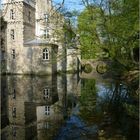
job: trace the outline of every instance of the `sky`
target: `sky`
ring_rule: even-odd
[[[76,10],[81,11],[85,8],[84,7],[82,4],[81,0],[65,0],[64,6],[66,7],[68,11]],[[63,0],[53,0],[53,3],[57,4],[62,3]]]
[[[64,8],[65,7],[67,11],[71,11],[75,10],[81,12],[84,8],[84,7],[81,1],[83,0],[65,0],[64,4]],[[53,4],[56,5],[56,3],[58,8],[58,4],[62,3],[63,0],[52,0]],[[0,4],[2,1],[4,0],[0,0]],[[1,3],[0,5],[0,10],[1,8]]]
[[[65,0],[64,6],[70,11],[75,10],[82,11],[84,7],[82,4],[81,0]],[[62,3],[63,0],[52,0],[54,4],[57,4]],[[0,4],[2,1],[4,0],[0,0]],[[1,7],[1,6],[0,5],[0,7]]]

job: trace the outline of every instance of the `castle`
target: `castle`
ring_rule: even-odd
[[[47,74],[56,73],[60,71],[76,71],[78,67],[78,62],[77,55],[79,55],[79,50],[78,52],[74,43],[74,47],[69,46],[67,45],[65,39],[68,37],[63,29],[65,22],[65,18],[59,13],[55,9],[52,5],[52,0],[3,0],[2,6],[3,10],[2,15],[7,23],[6,34],[6,40],[5,51],[3,55],[5,59],[6,69],[6,73],[15,74]],[[73,38],[69,39],[72,40]]]

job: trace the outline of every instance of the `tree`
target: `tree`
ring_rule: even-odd
[[[100,22],[100,16],[99,18],[100,13],[100,9],[98,7],[94,6],[88,6],[80,15],[78,18],[78,32],[80,35],[80,40],[82,55],[82,57],[87,59],[99,57],[98,54],[98,52],[101,52],[101,48],[100,50],[102,44],[100,38],[98,28],[98,26]]]
[[[128,69],[132,69],[135,65],[136,67],[136,63],[133,56],[136,55],[137,61],[138,59],[138,54],[134,54],[136,51],[133,50],[138,50],[138,42],[139,34],[138,36],[139,28],[138,30],[139,25],[138,18],[138,4],[139,4],[138,0],[134,0],[133,2],[130,0],[116,0],[118,1],[112,0],[113,1],[107,0],[101,0],[100,3],[96,1],[83,0],[83,2],[86,6],[84,11],[82,12],[78,18],[78,30],[80,35],[80,39],[82,54],[84,58],[94,58],[103,52],[105,52],[112,60],[116,60],[126,67]]]
[[[126,66],[128,69],[133,68],[134,64],[132,53],[133,49],[134,48],[138,47],[138,39],[136,38],[134,39],[135,35],[136,37],[138,33],[138,0],[134,0],[133,2],[130,0],[126,1],[122,0],[118,1],[109,1],[108,4],[108,14],[103,17],[106,19],[104,27],[105,28],[105,32],[104,36],[107,36],[107,40],[105,42],[106,49],[108,50],[112,58],[117,60],[118,61],[122,64]]]

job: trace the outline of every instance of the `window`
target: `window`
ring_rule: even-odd
[[[43,60],[49,60],[49,53],[48,49],[44,48],[46,49],[43,49]]]
[[[11,9],[10,12],[10,19],[13,19],[11,20],[15,19],[15,14],[13,9]]]
[[[44,90],[44,99],[48,99],[50,96],[49,90],[50,89],[46,88]]]
[[[17,90],[13,89],[13,99],[16,99],[16,91]]]
[[[46,37],[49,38],[49,29],[47,29],[46,32]]]
[[[12,58],[15,59],[15,49],[12,49]]]
[[[12,115],[15,119],[16,115],[16,109],[17,108],[13,107],[12,111]]]
[[[49,129],[49,122],[47,122],[44,124],[44,128]]]
[[[45,115],[50,115],[50,106],[45,106]]]
[[[29,10],[28,17],[29,23],[31,20],[31,12]]]
[[[44,14],[44,18],[47,23],[48,21],[48,15],[46,14]]]
[[[49,38],[49,30],[47,29],[45,30],[44,31],[44,36],[45,40],[47,38]]]
[[[44,34],[43,32],[44,38],[45,40],[46,38],[46,30],[43,30]]]
[[[11,40],[14,40],[15,38],[15,33],[14,29],[11,29],[11,34],[10,32],[11,38]]]
[[[1,51],[1,60],[5,60],[5,51]]]
[[[16,127],[14,125],[12,128],[12,134],[15,138],[16,136]]]

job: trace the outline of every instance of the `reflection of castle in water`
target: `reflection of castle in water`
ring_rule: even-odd
[[[11,139],[21,140],[36,139],[41,140],[45,139],[50,140],[58,133],[58,129],[63,125],[64,120],[68,115],[68,110],[72,110],[72,109],[76,104],[76,99],[78,96],[80,91],[79,84],[78,80],[76,75],[70,75],[58,76],[55,75],[51,76],[36,77],[26,76],[9,76],[3,79],[7,79],[6,86],[3,82],[4,85],[2,91],[4,102],[6,100],[5,104],[2,104],[3,111],[2,114],[2,122],[4,122],[2,132],[2,140],[6,139],[13,140]],[[3,89],[8,89],[7,91],[3,92]],[[7,120],[3,119],[7,117]]]

